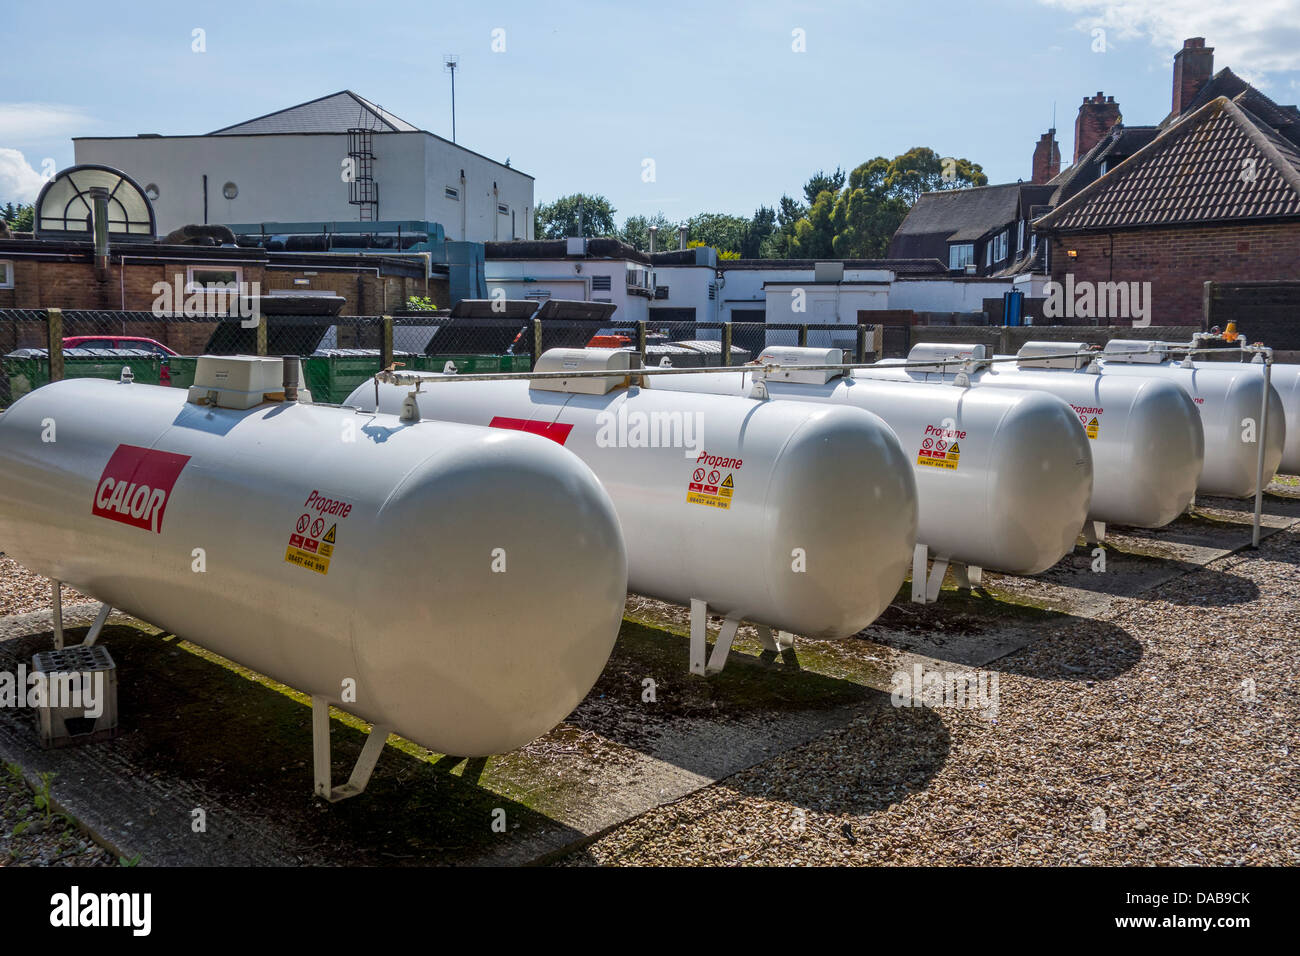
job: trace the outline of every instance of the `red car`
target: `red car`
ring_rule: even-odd
[[[76,336],[64,337],[63,348],[133,349],[138,349],[156,353],[162,356],[175,356],[179,354],[157,341],[146,337],[110,335],[106,336]]]

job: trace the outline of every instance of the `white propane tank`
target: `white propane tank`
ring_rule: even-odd
[[[1124,360],[1128,362],[1143,361],[1137,367],[1145,369],[1156,367],[1166,369],[1203,369],[1211,373],[1227,371],[1236,374],[1259,374],[1262,378],[1264,371],[1263,361],[1233,362],[1218,362],[1178,359],[1168,343],[1143,341],[1113,340],[1102,357],[1104,362],[1112,364],[1112,371],[1116,370],[1119,362]],[[1274,363],[1269,373],[1269,380],[1282,405],[1284,425],[1283,448],[1277,470],[1283,474],[1300,475],[1300,364]],[[1136,346],[1151,347],[1151,353],[1125,354],[1125,346],[1131,349]]]
[[[1052,566],[1072,550],[1087,514],[1093,471],[1087,437],[1065,404],[1045,395],[845,378],[835,370],[797,367],[840,363],[840,351],[785,347],[765,349],[758,361],[783,365],[765,377],[765,388],[772,399],[859,407],[879,415],[899,436],[915,474],[918,491],[918,539],[934,557],[1013,574],[1035,574]],[[753,372],[658,375],[649,378],[650,389],[746,395],[753,389]]]
[[[554,444],[530,435],[434,422],[406,422],[335,407],[281,402],[240,410],[190,402],[180,389],[74,378],[29,392],[0,417],[0,546],[20,564],[104,602],[442,753],[471,756],[508,752],[547,732],[570,713],[599,677],[617,637],[625,601],[626,567],[622,534],[609,497],[586,466]],[[347,679],[355,680],[355,702],[341,700]],[[208,377],[201,358],[196,381]]]
[[[1197,489],[1202,494],[1241,498],[1255,495],[1259,445],[1253,440],[1259,430],[1264,398],[1262,370],[1247,363],[1193,363],[1189,366],[1172,361],[1166,343],[1131,340],[1111,340],[1100,355],[1101,375],[1158,379],[1175,383],[1192,398],[1201,416],[1205,439],[1205,464]],[[1264,484],[1269,482],[1281,463],[1288,430],[1286,413],[1277,388],[1270,385],[1267,434],[1264,438]]]
[[[1087,514],[1091,521],[1147,528],[1163,527],[1183,513],[1196,492],[1206,455],[1202,426],[1192,401],[1179,388],[1151,380],[1137,382],[1091,374],[1086,362],[1048,358],[1084,348],[1074,343],[1027,343],[1019,362],[976,363],[964,373],[972,386],[1047,393],[1067,403],[1089,437],[1094,467],[1092,501]],[[856,370],[857,377],[920,382],[952,382],[959,373],[960,365],[943,372],[901,367],[897,360],[886,360],[868,369]],[[909,353],[908,362],[958,357],[973,346],[927,344],[923,350],[920,344]]]
[[[405,380],[422,382],[412,399],[422,417],[530,431],[552,438],[587,463],[610,493],[622,524],[628,551],[629,590],[678,604],[704,600],[714,612],[810,637],[847,637],[871,623],[895,596],[906,575],[916,536],[916,487],[897,437],[879,418],[857,409],[802,407],[789,403],[660,392],[630,384],[629,353],[602,349],[552,349],[542,356],[535,372],[611,369],[611,376],[526,381],[426,381],[433,376],[410,373]],[[411,385],[379,384],[378,407],[385,412],[400,410],[412,392]],[[345,403],[365,409],[376,408],[376,384],[358,386]]]

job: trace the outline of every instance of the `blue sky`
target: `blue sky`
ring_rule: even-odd
[[[1300,0],[1207,3],[1203,0],[995,0],[975,3],[709,2],[440,3],[291,0],[188,2],[7,3],[6,52],[0,71],[0,200],[24,198],[47,159],[58,169],[73,162],[72,135],[198,134],[348,87],[422,128],[450,136],[450,92],[442,54],[457,53],[457,140],[535,176],[538,202],[576,191],[605,194],[623,217],[660,211],[674,220],[705,210],[745,214],[798,190],[811,173],[924,146],[981,163],[993,183],[1029,177],[1033,144],[1051,122],[1054,103],[1064,161],[1072,158],[1073,120],[1083,97],[1101,90],[1117,98],[1127,123],[1157,123],[1169,110],[1172,54],[1186,36],[1203,35],[1216,50],[1215,67],[1232,66],[1283,104],[1300,100]],[[206,52],[192,51],[194,29],[205,30]],[[654,182],[642,181],[645,159],[654,160]],[[493,52],[494,30],[504,30],[504,52]],[[795,52],[795,30],[804,31],[806,51]],[[1105,52],[1095,52],[1097,28],[1105,30]]]

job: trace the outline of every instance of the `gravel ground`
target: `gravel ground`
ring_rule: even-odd
[[[51,809],[48,818],[44,808],[37,806],[36,795],[23,781],[20,774],[6,764],[0,767],[0,866],[17,865],[117,866],[117,859],[77,829],[73,821]],[[6,556],[0,555],[0,617],[49,609],[50,591],[45,579],[29,571]],[[60,590],[65,605],[87,602],[91,599],[66,586]],[[57,801],[57,777],[49,781],[50,791]]]
[[[4,555],[0,553],[0,616],[25,613],[49,609],[51,591],[47,579],[35,574]],[[61,592],[63,604],[84,603],[94,600],[64,585]]]
[[[973,710],[880,708],[846,727],[629,822],[562,862],[567,865],[728,864],[833,865],[872,864],[1076,865],[1299,864],[1300,855],[1300,639],[1294,624],[1300,612],[1300,534],[1293,530],[1267,538],[1261,550],[1229,556],[1136,599],[1119,599],[1066,632],[1054,632],[986,668],[999,676],[999,709],[993,720]],[[1141,649],[1135,664],[1131,646],[1115,639],[1116,627]]]

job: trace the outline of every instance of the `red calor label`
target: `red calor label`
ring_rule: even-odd
[[[500,416],[496,416],[489,422],[489,427],[522,431],[541,436],[549,439],[564,446],[573,427],[572,424],[540,422]]]
[[[191,456],[170,453],[124,444],[117,447],[105,467],[94,492],[91,511],[94,515],[160,533],[166,506],[175,482]]]

